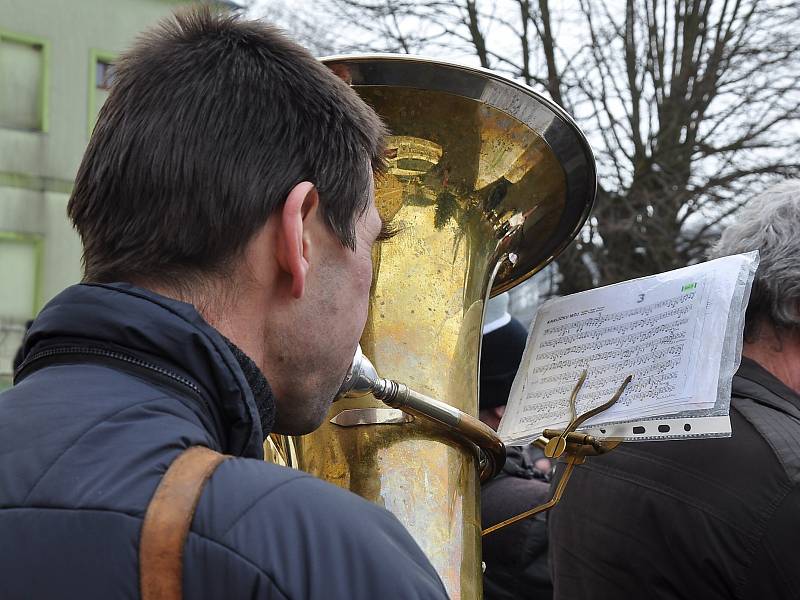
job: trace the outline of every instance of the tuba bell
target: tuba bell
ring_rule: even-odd
[[[505,291],[532,276],[556,257],[578,233],[589,214],[597,190],[594,157],[584,136],[565,111],[526,87],[486,70],[405,56],[381,55],[322,59],[376,110],[390,130],[388,174],[376,183],[376,204],[383,221],[391,221],[401,233],[374,248],[370,311],[360,345],[380,374],[473,417],[478,409],[478,373],[483,315],[488,297]],[[351,393],[334,403],[324,425],[314,433],[292,439],[274,435],[265,447],[268,459],[302,469],[385,507],[402,522],[432,562],[453,600],[481,598],[481,525],[479,505],[480,456],[473,445],[417,412],[391,408],[370,393],[353,397]]]

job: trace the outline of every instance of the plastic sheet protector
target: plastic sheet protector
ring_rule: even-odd
[[[740,360],[745,311],[758,261],[757,251],[724,258],[551,300],[541,305],[532,328],[498,433],[506,444],[524,444],[536,439],[545,428],[563,429],[570,420],[569,397],[584,368],[589,373],[577,397],[576,410],[579,415],[610,400],[628,374],[633,379],[615,405],[584,423],[580,430],[604,438],[620,438],[626,441],[730,436],[729,410],[731,381]]]

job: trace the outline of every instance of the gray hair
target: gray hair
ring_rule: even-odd
[[[760,251],[760,263],[755,278],[747,311],[745,330],[745,339],[751,342],[757,339],[759,326],[763,323],[771,323],[779,335],[781,331],[800,332],[800,180],[787,180],[770,188],[753,198],[737,212],[732,223],[726,228],[717,244],[709,252],[709,259],[756,250]]]

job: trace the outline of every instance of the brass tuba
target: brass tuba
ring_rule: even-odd
[[[597,186],[593,155],[583,134],[563,110],[526,87],[484,70],[405,56],[381,55],[326,58],[324,62],[346,81],[379,113],[391,131],[388,175],[377,183],[376,204],[383,219],[400,226],[400,234],[375,248],[370,311],[360,346],[381,374],[472,415],[477,415],[478,371],[483,314],[487,298],[512,288],[552,261],[577,234],[590,212]],[[275,437],[267,449],[273,460],[297,467],[384,506],[399,518],[432,562],[453,599],[481,598],[481,534],[478,456],[472,446],[425,419],[389,407],[371,395],[336,401],[321,429],[311,434],[290,439]]]

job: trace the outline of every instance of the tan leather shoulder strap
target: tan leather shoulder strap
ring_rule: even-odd
[[[142,600],[182,600],[182,590],[183,552],[186,538],[201,494],[206,482],[220,463],[229,457],[204,447],[196,446],[186,450],[174,460],[163,477],[148,506],[141,531],[139,555],[140,592]]]

